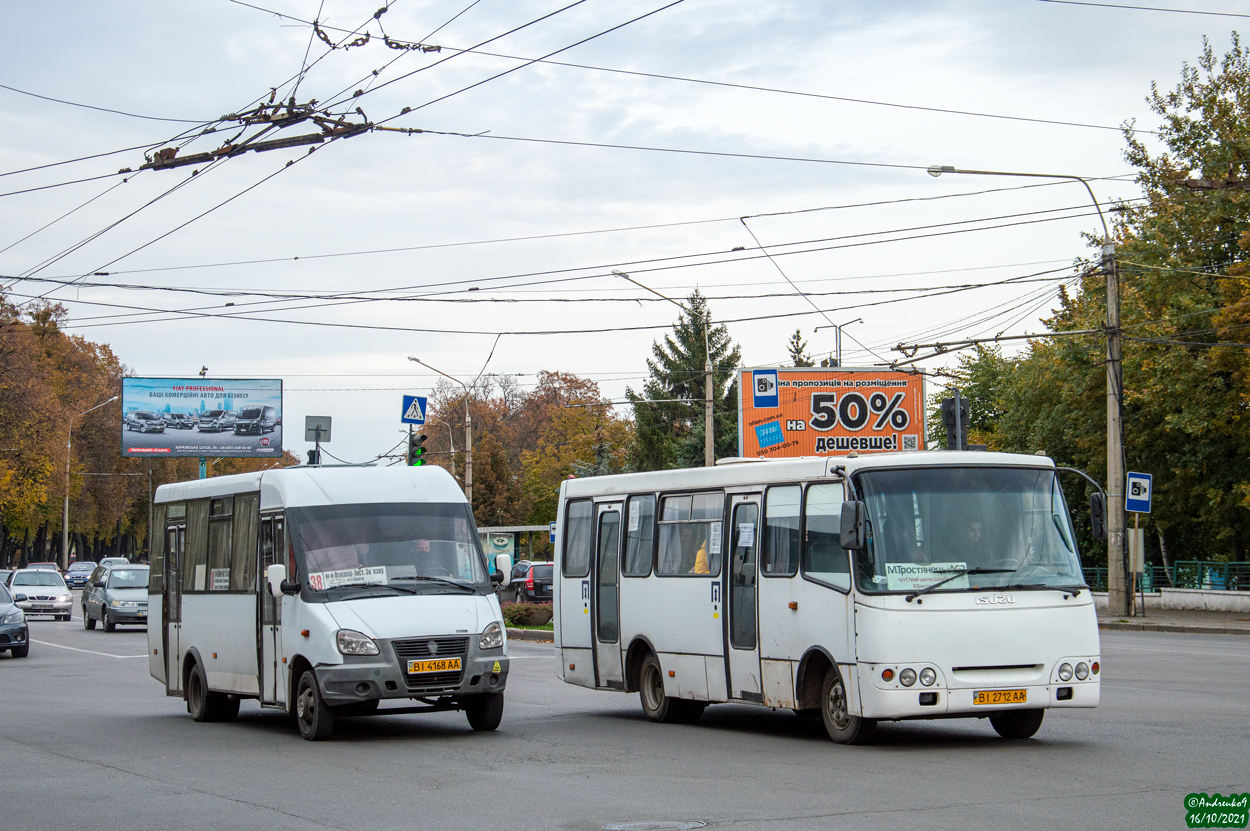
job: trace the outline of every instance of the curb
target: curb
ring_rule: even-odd
[[[1230,627],[1215,625],[1183,624],[1150,623],[1107,621],[1099,621],[1099,630],[1132,631],[1195,634],[1211,634],[1250,635],[1250,628],[1244,627]]]
[[[544,642],[550,643],[554,642],[554,632],[545,630],[530,630],[526,629],[506,628],[507,636],[509,640],[514,640]]]

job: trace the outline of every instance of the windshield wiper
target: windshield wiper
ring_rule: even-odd
[[[957,571],[942,580],[930,585],[919,591],[911,593],[905,596],[905,601],[910,602],[916,598],[929,592],[959,577],[972,574],[1013,573],[1018,569],[998,569],[970,568]]]
[[[404,576],[391,578],[393,580],[415,580],[435,582],[461,589],[467,590],[471,593],[475,593],[475,589],[469,586],[448,579],[430,576],[421,576],[408,575]]]
[[[416,594],[415,590],[405,587],[396,586],[391,584],[364,583],[339,584],[328,588],[324,591],[332,591],[338,589],[358,589],[362,588],[379,589],[390,589],[411,594]]]

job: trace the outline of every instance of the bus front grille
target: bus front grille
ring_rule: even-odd
[[[392,641],[392,646],[404,671],[405,683],[409,692],[424,692],[429,693],[453,690],[461,685],[470,638],[462,636],[437,636],[429,638],[418,638]],[[444,672],[409,674],[407,668],[409,661],[448,658],[461,658],[461,669]]]

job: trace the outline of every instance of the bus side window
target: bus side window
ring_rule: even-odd
[[[588,575],[593,543],[593,503],[589,500],[570,501],[566,507],[566,526],[564,538],[563,573],[564,577],[584,577]]]
[[[766,491],[763,542],[761,561],[761,570],[764,574],[774,576],[793,576],[797,570],[800,550],[799,515],[801,488],[797,485],[769,487]]]
[[[259,517],[259,492],[238,494],[234,501],[232,560],[230,568],[230,589],[234,591],[255,592],[256,582],[256,552]]]
[[[187,503],[187,528],[183,561],[180,565],[183,573],[182,589],[184,594],[206,590],[207,572],[206,565],[209,510],[209,501],[205,499],[191,501]]]
[[[626,548],[624,566],[622,572],[625,576],[648,576],[651,571],[653,552],[655,508],[655,497],[651,495],[631,497],[628,503],[626,533]]]
[[[848,553],[840,546],[840,515],[843,498],[843,485],[822,483],[808,486],[804,509],[804,535],[802,557],[802,568],[805,576],[844,591],[850,588]]]
[[[163,593],[163,577],[167,534],[165,533],[167,512],[167,503],[160,503],[155,506],[153,513],[153,524],[154,534],[149,546],[152,553],[150,562],[148,594],[154,595]]]

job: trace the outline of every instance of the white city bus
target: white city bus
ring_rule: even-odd
[[[1095,707],[1099,700],[1099,639],[1092,597],[1084,583],[1072,527],[1053,462],[1046,457],[974,452],[915,452],[781,460],[724,460],[715,467],[574,479],[561,484],[555,588],[555,641],[565,682],[598,689],[639,692],[644,712],[653,721],[693,722],[710,702],[755,703],[820,716],[834,742],[867,742],[880,720],[987,716],[1002,737],[1025,738],[1035,734],[1048,707]]]
[[[242,698],[257,699],[262,707],[290,711],[306,740],[328,738],[336,716],[463,709],[474,730],[493,730],[500,723],[508,666],[503,620],[465,496],[445,469],[433,467],[306,467],[270,470],[160,486],[155,496],[154,527],[159,529],[150,572],[148,636],[150,671],[171,696],[182,696],[196,721],[234,720]],[[504,554],[496,568],[503,582],[510,572],[510,557]],[[403,706],[378,709],[385,699],[402,699]]]

